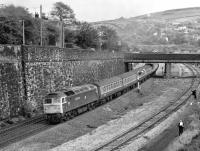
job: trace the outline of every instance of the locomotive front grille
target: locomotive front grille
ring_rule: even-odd
[[[47,113],[61,113],[61,109],[60,105],[45,105],[44,108],[44,112]]]

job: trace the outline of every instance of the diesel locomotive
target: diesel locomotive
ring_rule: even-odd
[[[133,70],[120,75],[91,84],[86,84],[78,86],[71,87],[61,91],[53,92],[55,93],[50,93],[46,95],[43,103],[44,113],[48,121],[52,123],[57,123],[63,120],[67,120],[74,117],[81,113],[91,110],[119,96],[133,88],[137,87],[138,83],[141,84],[146,80],[151,77],[151,75],[155,73],[158,67],[158,64],[148,64],[133,71]]]

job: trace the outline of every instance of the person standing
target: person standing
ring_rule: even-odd
[[[195,89],[194,91],[193,89],[192,94],[194,97],[194,99],[197,99],[197,94]]]
[[[179,137],[183,132],[184,128],[183,121],[181,119],[178,126],[179,128]]]

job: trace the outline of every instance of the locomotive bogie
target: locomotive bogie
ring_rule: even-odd
[[[60,113],[56,113],[52,114],[46,114],[46,118],[49,123],[60,123],[62,120],[63,115]]]

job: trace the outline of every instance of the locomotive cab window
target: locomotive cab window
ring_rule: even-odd
[[[52,102],[52,100],[50,99],[45,99],[44,103],[47,104],[51,104]]]

